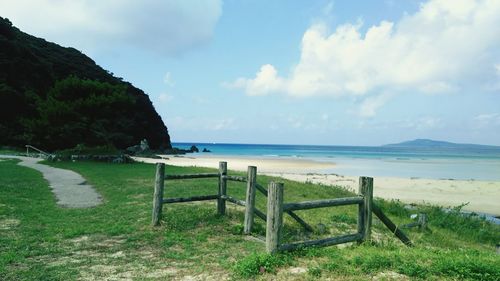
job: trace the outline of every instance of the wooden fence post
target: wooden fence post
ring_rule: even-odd
[[[359,177],[359,194],[364,197],[363,204],[359,205],[358,218],[358,233],[362,234],[363,236],[362,240],[358,242],[366,241],[371,239],[372,212],[373,198],[373,178],[369,177]]]
[[[418,221],[419,229],[423,229],[425,230],[429,227],[427,225],[428,221],[427,214],[423,213],[419,213],[421,214],[418,214]]]
[[[164,186],[165,164],[161,163],[156,163],[156,173],[154,191],[153,201],[152,220],[152,226],[156,226],[160,225],[160,221],[162,214],[163,196]]]
[[[251,233],[254,221],[255,200],[256,186],[255,188],[257,177],[257,168],[254,166],[248,166],[247,179],[246,202],[244,225],[244,234],[249,234]]]
[[[228,195],[227,194],[227,180],[225,177],[227,174],[227,162],[219,162],[219,186],[218,195],[219,197],[217,203],[218,214],[221,215],[225,215],[226,207],[226,200],[221,197]]]
[[[280,244],[282,223],[283,221],[283,191],[284,187],[283,183],[279,183],[271,182],[268,187],[267,210],[266,240],[266,251],[269,253],[276,253]]]

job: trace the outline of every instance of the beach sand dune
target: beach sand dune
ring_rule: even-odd
[[[500,181],[458,180],[444,179],[399,178],[393,177],[374,177],[374,196],[386,199],[397,199],[409,203],[425,203],[447,207],[453,207],[466,204],[463,209],[469,211],[491,214],[496,216],[500,216]],[[246,171],[248,166],[257,166],[258,173],[286,178],[294,181],[319,183],[329,185],[336,185],[345,187],[353,191],[357,191],[358,185],[358,177],[338,175],[324,172],[335,170],[335,164],[301,159],[279,158],[269,158],[213,155],[207,156],[191,155],[181,156],[163,155],[164,159],[136,158],[136,160],[151,163],[163,162],[170,165],[181,166],[191,166],[217,168],[219,160],[228,162],[228,170]]]

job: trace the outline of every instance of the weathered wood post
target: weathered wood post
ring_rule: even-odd
[[[361,242],[366,241],[371,239],[372,212],[373,196],[373,178],[369,177],[359,177],[359,195],[363,196],[364,199],[363,204],[359,205],[358,218],[358,233],[362,234],[363,236],[362,240],[358,241]]]
[[[156,163],[156,173],[154,191],[153,201],[152,220],[152,226],[159,226],[162,213],[164,182],[165,168],[165,164],[161,163]]]
[[[255,201],[257,173],[257,167],[253,166],[248,166],[247,179],[246,202],[244,225],[244,234],[250,234],[252,230],[254,219]]]
[[[428,228],[427,223],[428,221],[427,214],[423,213],[420,213],[418,216],[418,225],[419,229],[423,229],[426,230]]]
[[[266,240],[266,251],[269,253],[276,253],[280,244],[282,223],[283,221],[283,193],[284,187],[283,183],[279,183],[271,182],[268,187],[267,210]]]
[[[226,207],[226,200],[221,197],[228,195],[227,194],[227,177],[226,179],[227,171],[227,162],[219,162],[219,185],[217,207],[219,216],[220,215],[225,215]]]

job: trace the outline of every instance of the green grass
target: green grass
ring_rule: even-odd
[[[375,277],[381,280],[401,279],[420,280],[500,280],[500,256],[495,253],[495,244],[500,242],[500,228],[481,220],[461,216],[456,212],[446,213],[434,206],[419,206],[417,210],[409,212],[400,202],[377,201],[387,215],[398,224],[408,223],[410,213],[427,212],[429,219],[429,231],[413,229],[406,231],[416,246],[409,249],[401,243],[375,218],[373,228],[374,243],[344,245],[340,247],[312,248],[276,255],[266,255],[264,244],[255,239],[250,239],[242,235],[243,209],[228,203],[226,216],[217,216],[215,202],[188,203],[165,205],[162,226],[155,228],[151,227],[151,207],[155,168],[147,164],[113,164],[89,162],[57,162],[50,165],[77,171],[104,196],[104,204],[92,209],[66,209],[57,207],[54,196],[39,172],[17,165],[15,160],[0,161],[0,280],[97,280],[111,277],[144,280],[159,280],[178,279],[190,275],[202,280],[211,277],[216,279],[305,280],[328,279],[351,280],[364,280]],[[355,232],[357,209],[352,206],[302,211],[296,212],[315,228],[321,223],[326,232],[305,233],[298,224],[285,215],[284,242],[321,238]],[[285,201],[289,202],[348,196],[353,194],[341,188],[279,180],[285,182]],[[165,197],[216,194],[217,179],[166,181]],[[166,173],[172,174],[210,172],[215,170],[202,168],[187,168],[167,166]],[[242,183],[228,182],[228,194],[243,200],[246,186]],[[254,236],[262,238],[265,234],[265,225],[256,217]],[[258,193],[256,207],[265,212],[265,198]],[[258,175],[258,182],[264,186],[274,178]],[[229,172],[236,175],[245,175],[241,173]]]

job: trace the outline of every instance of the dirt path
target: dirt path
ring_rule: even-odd
[[[69,208],[87,208],[96,206],[102,203],[102,198],[91,185],[86,184],[86,180],[79,174],[73,171],[43,165],[38,163],[43,159],[29,157],[0,155],[0,158],[11,158],[20,159],[21,161],[19,165],[31,168],[40,171],[48,182],[57,199],[57,204],[62,207]]]

